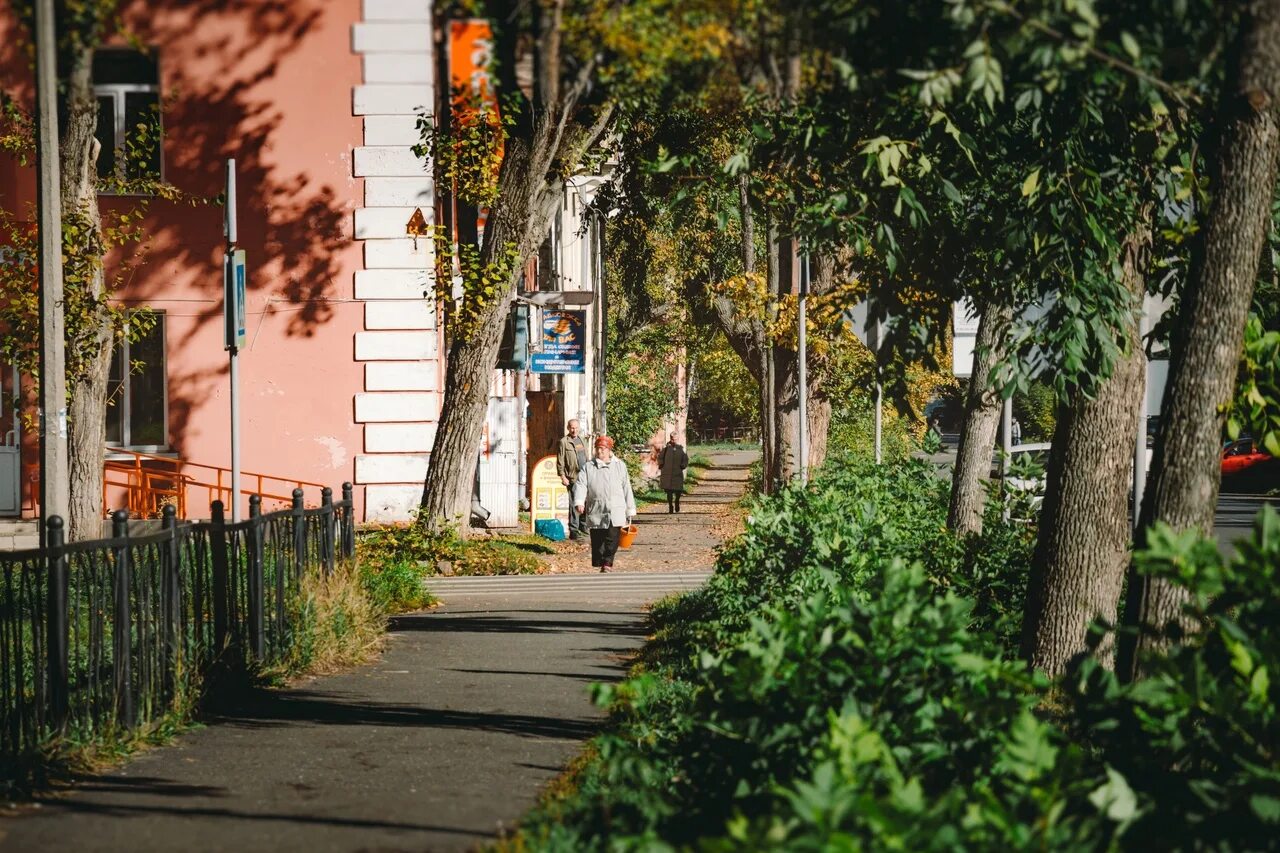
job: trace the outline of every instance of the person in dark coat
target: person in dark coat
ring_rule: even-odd
[[[685,485],[685,474],[688,464],[688,456],[683,447],[677,443],[675,434],[671,432],[667,445],[662,449],[659,461],[660,473],[660,486],[666,491],[669,513],[680,513],[680,501]]]

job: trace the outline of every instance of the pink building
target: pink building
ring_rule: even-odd
[[[247,343],[241,354],[242,466],[247,471],[324,484],[355,483],[358,519],[404,519],[418,502],[439,411],[443,358],[433,303],[425,298],[435,270],[431,240],[406,237],[406,223],[418,208],[433,222],[437,202],[429,169],[409,148],[418,141],[417,114],[436,103],[441,22],[433,20],[431,0],[289,0],[277,3],[231,4],[206,0],[123,2],[126,22],[146,51],[120,45],[100,51],[94,77],[102,113],[98,132],[107,155],[124,140],[140,112],[161,104],[165,138],[154,159],[167,181],[193,196],[217,199],[227,158],[237,161],[239,237],[249,268]],[[228,369],[222,338],[222,208],[216,203],[191,206],[155,200],[149,209],[146,263],[116,298],[128,305],[148,305],[160,315],[154,332],[118,355],[120,365],[143,360],[140,373],[117,369],[108,444],[215,466],[229,466]],[[524,480],[526,390],[572,391],[594,411],[595,385],[584,375],[529,382],[511,372],[496,372],[495,401],[481,463],[481,499],[501,523],[513,523]],[[29,68],[9,6],[0,11],[0,87],[30,99]],[[34,197],[34,174],[0,158],[0,207],[21,212]],[[11,477],[18,479],[18,503],[30,509],[30,447],[16,474],[7,469],[0,449],[0,513],[14,514]],[[105,155],[99,169],[111,170],[114,160]]]

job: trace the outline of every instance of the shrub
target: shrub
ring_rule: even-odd
[[[1156,530],[1139,566],[1192,591],[1187,619],[1204,629],[1149,665],[1148,678],[1126,686],[1089,658],[1057,684],[1029,672],[1015,656],[1032,538],[1028,529],[989,518],[983,535],[962,540],[944,531],[945,487],[920,463],[874,466],[842,462],[805,489],[795,487],[754,503],[745,533],[723,549],[713,578],[699,591],[659,602],[651,611],[655,632],[638,674],[618,686],[597,687],[597,700],[610,709],[612,724],[571,779],[527,819],[515,847],[546,850],[645,849],[761,850],[902,849],[1264,849],[1273,846],[1280,824],[1280,689],[1271,674],[1280,671],[1280,518],[1268,511],[1239,557],[1227,564],[1212,543]]]
[[[464,540],[453,527],[432,527],[414,522],[406,525],[385,525],[363,531],[357,545],[364,583],[371,596],[387,612],[402,612],[424,608],[434,601],[424,586],[425,578],[436,574],[441,563],[446,561],[456,575],[503,575],[536,573],[540,566],[536,554],[554,552],[546,544],[531,536],[510,536]]]

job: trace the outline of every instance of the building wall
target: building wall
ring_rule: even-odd
[[[148,210],[145,264],[116,294],[123,302],[164,311],[167,325],[168,445],[185,460],[224,466],[229,464],[228,367],[222,344],[221,258],[224,247],[220,204],[225,159],[236,158],[239,195],[239,246],[247,251],[249,274],[247,346],[240,355],[243,469],[328,484],[354,481],[361,517],[402,517],[417,500],[439,406],[440,368],[433,307],[423,296],[431,263],[429,240],[404,239],[404,226],[416,205],[430,218],[433,200],[428,171],[412,154],[415,109],[432,104],[430,0],[303,0],[245,5],[201,0],[164,0],[128,5],[124,20],[141,41],[158,52],[165,124],[164,175],[194,203],[154,201]],[[0,203],[13,211],[33,196],[31,171],[0,164]],[[11,39],[0,37],[6,88],[27,70]],[[0,36],[12,33],[12,21],[0,11]]]

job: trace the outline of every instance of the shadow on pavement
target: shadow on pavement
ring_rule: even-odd
[[[592,674],[496,669],[480,669],[448,668],[447,671],[471,674],[486,675],[510,675],[544,677],[554,677],[582,681],[588,683],[615,680],[623,675],[611,676],[607,673],[590,673]],[[608,664],[602,663],[597,665],[600,669],[609,669],[618,670],[624,673],[627,667],[619,663]]]
[[[648,634],[643,620],[591,621],[503,617],[503,611],[487,611],[485,616],[471,616],[452,613],[424,614],[393,617],[387,629],[392,632],[419,631],[423,632],[466,633],[581,633],[635,637],[642,637]]]
[[[172,807],[99,803],[85,797],[64,799],[48,799],[41,802],[63,813],[80,813],[141,819],[155,815],[186,817],[222,818],[235,821],[264,822],[287,822],[308,825],[321,825],[347,828],[384,829],[460,835],[486,839],[490,834],[460,828],[428,824],[396,822],[293,813],[252,812],[230,809],[203,807]]]
[[[348,701],[337,695],[296,689],[283,693],[267,689],[254,689],[223,701],[212,712],[210,721],[245,728],[270,728],[301,722],[323,725],[409,727],[467,729],[537,738],[586,739],[597,732],[598,721],[588,719],[437,709],[405,704],[372,702],[367,699]]]

